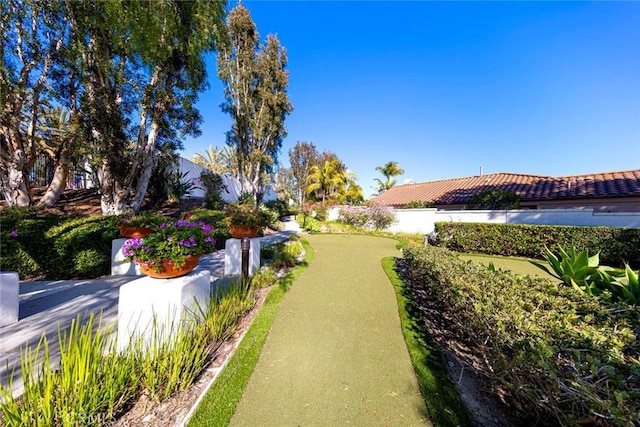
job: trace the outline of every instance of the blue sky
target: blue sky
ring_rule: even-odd
[[[245,1],[262,39],[273,32],[288,51],[289,95],[295,109],[285,122],[288,132],[278,159],[283,166],[288,166],[288,151],[298,141],[313,142],[319,150],[334,151],[355,174],[367,197],[373,193],[374,179],[383,177],[375,168],[389,161],[397,161],[406,173],[397,180],[411,179],[420,182],[477,175],[482,167],[484,173],[506,172],[559,176],[640,168],[640,2],[540,2],[335,1]],[[203,153],[209,145],[224,146],[225,133],[231,126],[230,118],[220,111],[224,91],[216,73],[215,56],[208,59],[210,89],[202,94],[198,104],[204,119],[201,138],[187,140],[182,156],[190,158],[196,153]]]

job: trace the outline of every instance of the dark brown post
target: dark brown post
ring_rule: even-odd
[[[243,237],[241,240],[242,264],[242,280],[247,283],[249,276],[249,258],[250,246],[251,242],[249,238]]]

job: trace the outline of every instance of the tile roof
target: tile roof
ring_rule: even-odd
[[[384,193],[371,199],[373,203],[395,206],[401,206],[412,201],[425,201],[440,205],[459,204],[467,204],[473,195],[488,189],[496,189],[512,192],[520,196],[521,201],[565,200],[572,199],[626,197],[640,197],[640,169],[635,170],[620,171],[558,177],[530,175],[509,173],[500,173],[411,184],[398,185],[393,187]]]

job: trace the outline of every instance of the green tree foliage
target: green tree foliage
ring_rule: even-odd
[[[379,195],[380,194],[394,186],[396,183],[394,177],[400,175],[404,174],[404,170],[398,166],[398,162],[392,161],[385,163],[385,165],[376,167],[376,170],[381,172],[385,176],[385,180],[383,181],[377,178],[374,180],[378,182],[377,190]]]
[[[473,209],[480,210],[485,209],[489,210],[500,209],[517,209],[519,206],[519,196],[514,193],[502,190],[494,189],[490,189],[481,192],[473,196],[467,205],[467,209]]]
[[[33,169],[38,152],[36,129],[43,106],[50,100],[55,98],[49,83],[65,41],[68,28],[64,18],[64,11],[59,1],[51,0],[2,0],[0,4],[0,185],[4,198],[9,206],[27,207],[32,203],[29,191],[29,175]]]
[[[196,164],[219,174],[228,173],[234,174],[236,169],[233,167],[235,156],[233,148],[226,146],[222,148],[218,147],[214,147],[210,145],[207,149],[204,154],[196,153],[191,160]]]
[[[119,213],[129,207],[135,211],[139,209],[146,192],[159,149],[172,152],[181,145],[183,135],[198,135],[201,118],[194,106],[198,93],[206,87],[204,54],[214,49],[217,41],[223,38],[224,2],[162,0],[149,4],[145,2],[70,2],[70,20],[74,35],[73,46],[78,50],[79,68],[79,80],[85,90],[80,103],[83,111],[85,137],[93,149],[92,158],[101,168],[102,213]],[[132,115],[139,117],[139,123],[133,124],[131,120]]]
[[[343,203],[360,204],[364,199],[362,189],[357,183],[357,176],[351,171],[346,166],[335,154],[325,150],[319,159],[319,163],[312,166],[307,177],[306,195],[315,201],[338,203]]]
[[[289,150],[289,158],[291,167],[291,171],[294,181],[296,200],[300,206],[304,203],[306,196],[306,188],[308,184],[308,177],[312,167],[319,164],[320,155],[315,146],[312,142],[297,141],[294,147]]]
[[[222,110],[230,115],[233,121],[232,128],[227,134],[227,144],[235,149],[238,167],[238,177],[243,191],[247,191],[253,193],[257,202],[261,200],[269,180],[269,176],[274,170],[282,143],[287,134],[284,124],[285,118],[294,110],[287,93],[288,77],[286,52],[275,35],[268,35],[265,43],[260,45],[259,34],[247,8],[241,3],[230,11],[227,21],[227,29],[230,42],[218,53],[218,74],[224,85],[225,101],[222,105]]]
[[[2,154],[0,165],[0,182],[3,193],[10,205],[26,206],[30,204],[28,176],[38,153],[35,128],[47,103],[60,106],[69,111],[68,123],[73,127],[73,136],[81,135],[86,159],[93,168],[100,187],[103,213],[116,214],[129,210],[138,211],[146,192],[159,152],[173,154],[185,135],[198,135],[201,118],[194,106],[198,93],[206,87],[205,55],[227,39],[224,29],[225,1],[188,1],[166,0],[129,2],[123,1],[78,2],[61,0],[3,0],[0,4],[2,37],[0,47],[0,99],[2,115],[0,119]]]
[[[317,200],[324,202],[327,200],[336,200],[339,198],[340,190],[344,188],[346,181],[343,165],[336,159],[329,159],[318,165],[314,165],[311,169],[308,178],[307,194],[312,196]]]

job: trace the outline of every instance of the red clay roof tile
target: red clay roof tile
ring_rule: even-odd
[[[431,202],[435,204],[466,204],[476,194],[489,189],[497,189],[513,192],[518,195],[522,201],[558,200],[582,198],[603,198],[640,196],[640,169],[557,177],[507,173],[499,173],[468,177],[394,186],[384,193],[372,199],[373,203],[395,206],[400,206],[413,201]]]

